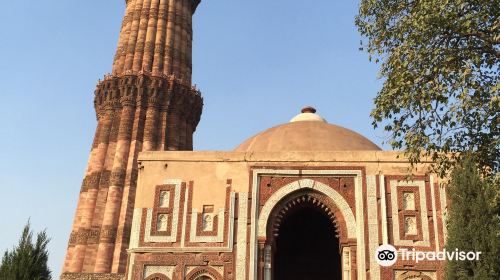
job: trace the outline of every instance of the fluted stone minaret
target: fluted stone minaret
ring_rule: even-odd
[[[191,86],[192,60],[192,17],[200,0],[127,0],[125,12],[112,72],[99,82],[95,91],[95,107],[97,119],[97,128],[80,194],[61,279],[118,279],[125,271],[126,263],[137,177],[137,156],[140,151],[167,150],[193,150],[192,137],[200,118],[203,103],[200,92]]]

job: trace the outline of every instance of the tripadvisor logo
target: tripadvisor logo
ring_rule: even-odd
[[[378,264],[385,267],[391,266],[395,264],[397,260],[397,251],[394,246],[387,244],[385,244],[378,247],[375,253],[375,258]]]
[[[418,264],[421,261],[443,261],[447,260],[464,261],[466,260],[471,261],[475,261],[479,260],[481,252],[477,252],[469,251],[470,252],[459,251],[457,248],[453,251],[448,251],[444,249],[440,251],[416,251],[414,248],[410,250],[405,248],[400,248],[399,251],[393,246],[389,244],[385,244],[378,247],[375,253],[375,258],[378,264],[385,267],[391,266],[395,264],[399,256],[402,261],[413,261]]]

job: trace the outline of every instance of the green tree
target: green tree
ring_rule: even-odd
[[[371,114],[374,126],[382,125],[389,134],[388,141],[394,149],[403,149],[413,164],[419,162],[424,155],[430,157],[436,162],[434,170],[443,176],[461,156],[461,151],[472,151],[481,165],[492,175],[499,171],[500,148],[499,98],[500,84],[500,6],[497,0],[361,0],[359,11],[355,22],[366,41],[362,46],[381,67],[379,74],[385,83],[375,99],[375,107]]]
[[[36,244],[33,244],[32,239],[33,234],[30,228],[30,223],[29,220],[24,228],[18,245],[13,248],[12,251],[6,251],[2,259],[0,266],[0,280],[48,280],[52,279],[51,272],[47,266],[48,256],[47,246],[50,240],[47,235],[45,230],[37,234]]]
[[[478,166],[471,157],[464,157],[452,173],[450,183],[447,192],[451,201],[449,209],[448,237],[446,245],[447,250],[453,251],[457,248],[464,251],[475,251],[482,252],[478,261],[453,261],[447,262],[446,271],[446,280],[472,279],[483,280],[495,280],[500,279],[500,194],[498,186],[498,178],[484,177],[478,170]]]

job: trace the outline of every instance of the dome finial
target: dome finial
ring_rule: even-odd
[[[302,108],[301,113],[316,113],[316,109],[314,107],[310,106],[305,106],[307,107]]]
[[[316,110],[314,107],[310,106],[305,106],[307,107],[302,108],[301,113],[294,117],[290,122],[307,121],[315,121],[326,122],[322,117],[316,114]]]

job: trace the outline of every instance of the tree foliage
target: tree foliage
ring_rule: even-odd
[[[472,251],[481,252],[480,259],[476,261],[451,261],[446,264],[446,280],[472,279],[485,280],[493,280],[500,279],[500,203],[499,178],[483,177],[479,171],[477,164],[469,157],[465,157],[452,173],[450,185],[447,190],[451,203],[449,208],[447,250],[453,251],[457,248],[462,251]]]
[[[52,279],[51,272],[47,266],[48,256],[47,246],[50,240],[47,235],[45,230],[37,234],[37,238],[35,243],[32,242],[33,233],[30,228],[30,223],[28,222],[24,228],[18,245],[13,248],[12,251],[6,251],[2,259],[0,266],[0,280],[48,280]]]
[[[356,21],[359,31],[368,41],[361,46],[370,54],[370,59],[381,63],[380,75],[385,83],[375,99],[375,109],[371,112],[374,126],[382,125],[389,134],[389,142],[394,149],[404,149],[412,163],[418,163],[423,156],[428,156],[438,163],[433,167],[442,175],[449,170],[452,162],[460,158],[460,151],[472,151],[483,167],[491,173],[498,172],[500,155],[499,91],[500,43],[500,6],[497,0],[362,0]]]

